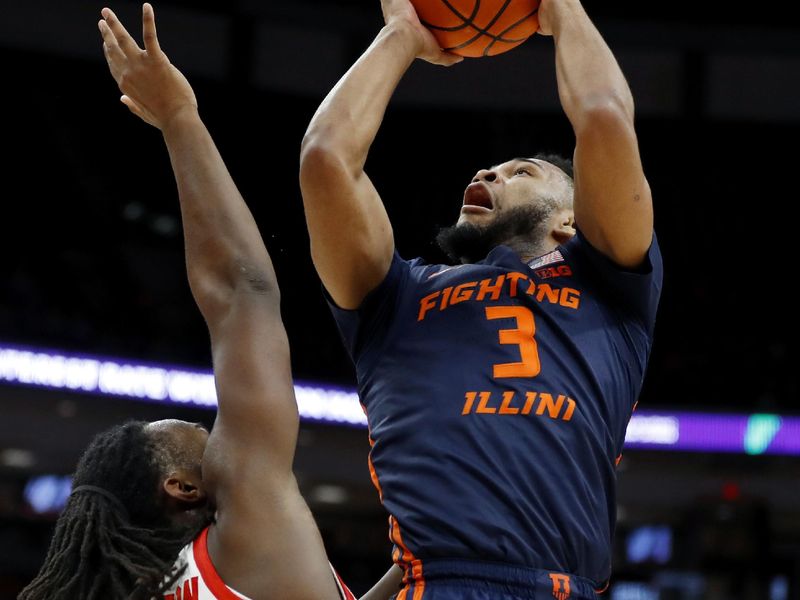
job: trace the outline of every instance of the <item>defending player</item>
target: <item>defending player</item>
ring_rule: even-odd
[[[147,600],[163,595],[164,600],[252,599],[313,600],[354,598],[331,569],[314,519],[299,491],[292,469],[298,426],[287,339],[281,319],[279,290],[271,262],[256,225],[200,117],[192,88],[159,48],[151,5],[143,5],[144,51],[139,47],[110,9],[103,9],[99,26],[109,67],[123,94],[122,100],[134,114],[161,130],[168,149],[178,186],[185,237],[186,262],[191,290],[209,328],[220,409],[210,434],[195,424],[171,420],[153,423],[131,422],[100,434],[83,454],[75,476],[72,494],[60,518],[45,562],[36,579],[19,595],[21,600],[100,600],[134,598]],[[115,140],[113,127],[107,128],[110,147],[125,140]]]

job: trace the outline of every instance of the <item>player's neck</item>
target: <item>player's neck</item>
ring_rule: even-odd
[[[522,261],[527,263],[536,258],[554,250],[558,245],[556,241],[549,236],[545,238],[536,240],[529,238],[515,237],[503,243],[510,248],[519,256]]]

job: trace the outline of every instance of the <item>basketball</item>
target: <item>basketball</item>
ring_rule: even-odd
[[[411,0],[423,25],[433,33],[443,50],[465,57],[479,57],[496,55],[507,51],[521,44],[539,29],[538,12],[539,0]]]

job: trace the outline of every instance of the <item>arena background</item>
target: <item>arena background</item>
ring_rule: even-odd
[[[623,65],[635,96],[641,153],[654,195],[657,231],[665,259],[666,277],[652,361],[640,405],[645,417],[620,467],[619,517],[610,599],[800,599],[800,459],[795,242],[800,122],[800,31],[787,6],[763,8],[719,2],[697,6],[586,0],[586,6]],[[0,109],[3,145],[0,250],[0,598],[13,598],[39,567],[77,455],[94,433],[128,417],[153,419],[171,416],[213,424],[213,409],[141,393],[71,386],[46,372],[82,355],[104,364],[155,365],[195,371],[209,370],[208,335],[186,284],[176,194],[168,159],[158,132],[127,113],[104,63],[96,24],[102,4],[75,0],[3,0],[0,15]],[[203,116],[262,230],[279,275],[296,379],[305,386],[352,390],[354,377],[311,265],[297,178],[300,140],[317,103],[370,41],[381,22],[378,0],[209,1],[155,1],[161,45],[194,86]],[[398,89],[366,167],[386,201],[401,254],[443,260],[432,240],[438,228],[455,220],[464,186],[478,168],[543,149],[569,153],[574,139],[556,100],[551,40],[535,37],[508,54],[443,70],[417,61]],[[302,425],[295,470],[322,531],[332,560],[356,593],[364,592],[390,565],[386,517],[367,476],[367,432],[359,425],[308,419]],[[120,0],[111,5],[138,36],[138,3]]]

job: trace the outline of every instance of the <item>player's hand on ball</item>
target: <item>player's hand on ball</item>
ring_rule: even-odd
[[[557,9],[555,5],[558,0],[541,0],[538,11],[539,28],[537,34],[548,36],[553,36],[553,22],[554,14]]]
[[[413,35],[418,45],[416,56],[421,59],[431,63],[443,66],[450,66],[462,61],[462,57],[443,51],[431,31],[422,25],[413,6],[409,0],[381,0],[381,4],[385,25],[406,29]]]
[[[157,37],[153,7],[148,3],[144,3],[142,12],[144,49],[140,48],[110,8],[101,9],[102,18],[98,24],[103,40],[103,50],[111,73],[123,94],[121,101],[135,114],[148,123],[162,130],[168,125],[175,116],[186,110],[197,111],[197,102],[193,91],[187,80],[171,63],[160,47]]]

